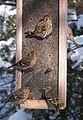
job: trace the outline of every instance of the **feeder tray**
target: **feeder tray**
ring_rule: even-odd
[[[16,71],[16,89],[18,89],[25,85],[27,85],[31,87],[31,93],[29,97],[32,99],[26,100],[23,104],[19,105],[23,108],[48,109],[46,108],[53,109],[54,109],[52,105],[49,102],[48,104],[44,98],[42,98],[43,94],[43,88],[46,86],[50,86],[52,89],[45,95],[48,97],[53,97],[59,100],[59,109],[64,109],[66,105],[66,71],[67,73],[66,64],[67,57],[66,53],[67,49],[66,44],[66,27],[67,23],[66,22],[67,17],[66,13],[67,9],[67,5],[66,0],[17,0],[17,44],[16,61],[18,61],[24,56],[25,56],[33,50],[36,52],[37,56],[37,61],[33,68],[34,73],[32,72],[28,72],[22,73],[18,71]],[[24,33],[29,30],[32,30],[33,28],[39,20],[43,18],[45,14],[49,14],[52,18],[53,27],[52,34],[42,40],[40,40],[34,37],[31,38],[27,37],[26,36]]]

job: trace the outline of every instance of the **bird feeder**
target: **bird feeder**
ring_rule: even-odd
[[[29,72],[21,73],[20,71],[16,71],[16,89],[18,89],[25,85],[26,84],[30,86],[31,88],[31,94],[30,99],[26,100],[23,104],[20,105],[20,107],[25,108],[46,109],[54,109],[52,105],[51,104],[46,102],[42,96],[43,92],[43,88],[46,86],[50,86],[52,89],[47,94],[47,96],[53,97],[57,99],[58,99],[59,107],[59,109],[64,109],[66,106],[66,86],[67,66],[67,57],[66,34],[67,14],[66,16],[67,6],[67,1],[65,0],[17,0],[17,46],[16,57],[16,61],[19,61],[22,57],[27,55],[30,51],[34,50],[35,51],[37,55],[37,59],[36,63],[33,68],[33,72]],[[45,14],[49,14],[52,18],[52,28],[53,26],[52,34],[42,40],[40,40],[34,37],[26,37],[26,35],[24,33],[29,30],[33,30],[34,27],[38,22],[40,20],[44,17]]]

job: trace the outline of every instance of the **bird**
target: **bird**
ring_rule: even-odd
[[[52,17],[50,15],[46,14],[47,15],[44,15],[43,19],[39,20],[39,21],[35,26],[33,31],[30,31],[24,33],[27,34],[27,36],[36,37],[43,39],[50,35],[52,32]]]
[[[28,54],[26,54],[28,55],[24,57],[16,63],[12,65],[7,68],[8,69],[12,67],[17,67],[17,69],[24,70],[29,69],[27,68],[32,68],[35,64],[36,63],[37,55],[34,50],[32,51]]]
[[[51,96],[52,97],[46,97],[46,101],[52,105],[54,109],[56,114],[58,115],[59,113],[59,99],[56,98]]]
[[[48,105],[49,102],[53,107],[55,111],[56,114],[59,114],[59,99],[51,95],[51,93],[52,87],[49,85],[45,85],[44,87],[43,85],[42,91],[43,89],[42,93],[43,91],[43,97],[46,101]]]
[[[31,91],[29,86],[24,86],[14,92],[10,94],[4,99],[1,100],[1,104],[2,103],[12,102],[18,105],[24,103],[26,99],[27,100],[29,97],[29,95]]]
[[[74,44],[75,46],[79,48],[80,46],[74,38],[72,30],[70,26],[68,24],[67,26],[67,41],[68,39],[71,40]]]

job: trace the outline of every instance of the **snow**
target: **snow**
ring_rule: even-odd
[[[68,58],[71,58],[72,61],[75,62],[73,66],[72,67],[73,69],[77,67],[79,65],[80,65],[81,62],[83,62],[83,47],[79,48],[78,48],[73,51],[75,52],[72,52],[72,51],[68,53]],[[75,37],[75,39],[80,45],[83,44],[83,35]],[[71,46],[71,49],[74,45],[71,44],[70,48]],[[81,68],[83,69],[82,66]]]
[[[69,15],[68,17],[69,23],[68,21],[69,24],[74,23],[77,25],[77,30],[78,30],[82,29],[80,28],[83,27],[83,14],[80,14],[77,19],[76,21],[70,21],[73,20],[74,20],[73,15],[71,15],[71,19],[69,19]]]
[[[10,63],[3,61],[0,57],[0,67],[3,67],[1,66],[6,67],[10,66]]]
[[[77,28],[79,31],[82,26],[83,28],[83,14],[81,14],[80,16],[79,14],[78,21],[76,21],[77,27]]]
[[[72,51],[68,53],[68,58],[69,58],[74,62],[75,62],[72,66],[73,69],[80,65],[80,68],[83,69],[83,65],[82,67],[81,64],[83,61],[83,47],[79,48],[78,48],[73,51],[75,52]],[[68,13],[72,14],[72,15],[68,15],[68,19],[69,20],[70,20],[68,23],[68,24],[75,23],[77,27],[77,30],[80,30],[83,26],[83,14],[81,14],[79,15],[77,20],[75,21],[71,21],[76,19],[74,19],[74,15],[76,15],[76,11],[73,9],[68,9]],[[83,44],[83,35],[78,36],[74,37],[75,39],[78,43],[78,44],[82,45],[80,44]],[[67,42],[70,43],[71,43],[70,46],[71,49],[76,46],[70,41]],[[69,19],[70,16],[72,17],[70,18]]]
[[[77,20],[76,10],[74,9],[68,9],[67,12],[68,16],[67,17],[68,21],[73,20]]]
[[[10,46],[11,44],[14,40],[14,38],[11,38],[6,41],[0,41],[0,48],[3,48],[3,46],[8,45]],[[1,66],[6,67],[10,66],[10,63],[2,60],[2,58],[0,58],[0,67],[3,67]],[[12,46],[10,49],[11,51],[11,55],[9,56],[11,60],[12,57],[13,58],[14,55],[16,50],[16,46]]]
[[[23,111],[23,109],[20,110],[14,114],[8,119],[11,120],[32,120],[32,118],[31,114],[28,114]]]
[[[5,17],[8,17],[10,15],[15,15],[16,13],[16,9],[12,10],[9,10],[13,7],[10,6],[0,5],[0,14],[1,16],[5,15]]]

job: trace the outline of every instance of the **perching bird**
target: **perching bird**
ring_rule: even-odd
[[[12,102],[18,105],[19,104],[21,104],[25,102],[25,99],[26,101],[29,97],[29,95],[31,91],[30,92],[30,87],[27,87],[25,86],[17,90],[13,93],[12,93],[5,98],[6,99],[1,100],[1,104],[2,103]]]
[[[59,114],[59,100],[54,97],[48,98],[49,97],[46,98],[47,102],[48,102],[52,105],[54,109],[56,114]]]
[[[75,46],[80,47],[80,46],[74,38],[72,30],[68,24],[67,26],[67,39],[71,40],[74,44]]]
[[[43,39],[52,33],[52,17],[50,15],[46,14],[43,19],[40,20],[36,25],[33,31],[29,31],[24,33],[27,34],[29,36],[33,37],[37,37]]]
[[[30,68],[31,68],[35,65],[36,61],[36,58],[37,56],[34,50],[32,51],[28,54],[28,55],[24,57],[19,61],[16,63],[12,65],[7,68],[8,69],[12,67],[17,67],[17,69],[24,70]]]
[[[53,90],[51,86],[47,85],[42,87],[44,88],[42,90],[44,91],[42,91],[44,95],[43,94],[43,98],[46,100],[47,104],[50,103],[53,107],[55,109],[55,113],[58,114],[59,114],[59,99],[58,99],[51,95],[51,93],[52,91],[50,90]],[[49,97],[49,95],[50,95],[50,96]]]

